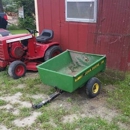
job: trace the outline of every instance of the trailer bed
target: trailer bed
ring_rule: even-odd
[[[99,55],[86,53],[69,50],[66,50],[66,51],[51,59],[37,66],[40,77],[43,83],[49,85],[53,87],[56,87],[64,91],[71,92],[72,92],[78,88],[83,86],[87,81],[98,73],[105,70],[106,64],[106,56],[104,55]]]

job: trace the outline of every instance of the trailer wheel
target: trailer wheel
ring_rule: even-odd
[[[86,92],[90,98],[93,98],[97,96],[100,92],[101,87],[101,83],[99,79],[95,77],[92,78],[87,82],[86,87]]]
[[[25,64],[21,61],[15,61],[11,63],[8,69],[8,74],[15,79],[17,79],[21,77],[25,76],[26,71],[26,67]]]
[[[0,72],[5,70],[7,68],[5,67],[0,67]]]
[[[46,52],[44,57],[44,61],[46,61],[55,56],[61,53],[62,51],[60,47],[58,46],[53,46],[49,48]]]

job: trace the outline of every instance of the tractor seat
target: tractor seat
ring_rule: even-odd
[[[41,34],[37,37],[36,36],[36,41],[41,43],[45,43],[53,38],[54,34],[53,30],[44,29]]]

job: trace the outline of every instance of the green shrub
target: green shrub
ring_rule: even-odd
[[[21,28],[19,26],[14,24],[9,24],[11,25],[8,25],[7,29],[10,30],[19,30]]]
[[[26,28],[35,29],[36,27],[34,18],[32,17],[27,16],[27,17],[23,19],[24,18],[19,18],[19,23],[18,24],[19,28],[26,29]]]

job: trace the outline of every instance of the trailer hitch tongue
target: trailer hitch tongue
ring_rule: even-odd
[[[41,108],[44,104],[45,105],[50,102],[57,97],[63,93],[63,91],[60,91],[56,92],[50,95],[49,98],[44,101],[43,101],[40,103],[36,105],[32,104],[32,108],[37,109]]]

